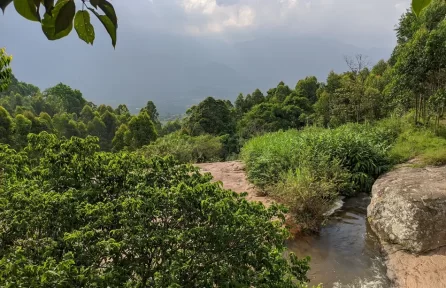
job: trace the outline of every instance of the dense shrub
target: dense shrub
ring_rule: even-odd
[[[302,165],[295,170],[291,170],[283,174],[279,183],[271,188],[271,194],[282,203],[286,204],[303,230],[318,231],[321,225],[326,218],[326,212],[332,207],[333,203],[337,198],[340,192],[349,189],[349,174],[345,169],[340,166],[339,161],[331,161],[324,156],[322,159],[316,159],[310,163]]]
[[[224,147],[222,143],[222,137],[217,137],[210,135],[190,136],[179,132],[175,132],[158,139],[153,143],[143,148],[141,152],[147,156],[164,156],[171,155],[181,163],[199,163],[217,161],[223,160],[224,154]]]
[[[376,178],[390,166],[390,160],[387,153],[394,138],[394,125],[386,124],[379,126],[348,124],[335,129],[308,128],[301,131],[292,130],[267,134],[250,140],[242,149],[242,158],[246,164],[249,179],[270,194],[289,206],[297,221],[305,228],[316,231],[324,218],[324,214],[328,211],[338,195],[350,196],[362,191],[368,191]]]
[[[211,183],[209,175],[202,175],[191,165],[180,165],[171,158],[147,160],[135,153],[111,153],[99,152],[98,138],[58,140],[55,135],[43,134],[30,136],[28,146],[20,154],[0,144],[0,167],[4,167],[1,174],[0,203],[0,287],[15,287],[300,287],[308,268],[308,261],[291,257],[291,266],[283,256],[288,233],[283,227],[283,209],[275,205],[267,209],[259,203],[252,203],[236,193],[222,189],[219,183]]]
[[[356,125],[350,124],[334,129],[307,128],[301,131],[292,130],[267,134],[253,139],[246,144],[242,150],[242,158],[246,162],[249,179],[259,186],[264,187],[278,182],[281,178],[282,173],[304,167],[318,158],[325,157],[330,161],[338,160],[342,168],[346,169],[350,174],[350,179],[352,183],[351,190],[342,191],[342,194],[350,195],[361,190],[369,189],[372,181],[387,168],[389,163],[386,153],[391,143],[383,138],[386,130],[367,125]]]

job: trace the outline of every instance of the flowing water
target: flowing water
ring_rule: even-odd
[[[370,197],[366,195],[356,197],[346,200],[342,207],[333,213],[328,222],[321,230],[320,234],[316,236],[299,237],[298,239],[288,241],[287,245],[289,250],[293,252],[300,257],[311,256],[311,269],[308,275],[311,280],[310,284],[315,284],[323,283],[324,288],[332,287],[336,288],[345,287],[354,288],[358,287],[385,288],[390,286],[386,274],[386,270],[380,248],[379,241],[370,228],[366,219],[367,207],[370,202]]]

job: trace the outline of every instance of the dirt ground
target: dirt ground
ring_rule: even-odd
[[[220,181],[223,183],[223,187],[239,193],[246,192],[248,193],[247,199],[250,201],[256,201],[261,202],[267,207],[275,202],[270,198],[263,196],[258,196],[259,192],[254,185],[249,182],[246,177],[245,168],[243,163],[238,161],[231,161],[229,162],[205,163],[196,165],[204,172],[210,172],[213,176],[215,181]]]

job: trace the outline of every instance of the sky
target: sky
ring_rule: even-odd
[[[38,23],[28,21],[20,17],[10,5],[0,19],[0,46],[5,46],[8,53],[13,55],[13,71],[18,79],[39,86],[42,90],[61,82],[80,90],[89,101],[115,106],[122,102],[135,110],[149,100],[153,100],[162,114],[179,113],[208,96],[234,100],[239,92],[248,93],[258,88],[264,91],[276,85],[281,80],[293,87],[299,79],[314,74],[322,82],[331,69],[340,72],[346,69],[342,56],[360,53],[368,55],[372,61],[388,58],[396,42],[394,30],[402,13],[410,6],[410,0],[130,0],[113,0],[119,21],[117,48],[113,49],[110,39],[101,24],[93,20],[97,39],[92,47],[78,39],[74,29],[69,37],[56,41],[47,41]]]

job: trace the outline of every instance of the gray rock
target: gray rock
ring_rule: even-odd
[[[446,167],[431,167],[421,168],[401,167],[384,175],[377,180],[373,186],[371,203],[368,208],[368,219],[374,232],[384,241],[392,244],[396,244],[403,249],[416,253],[420,253],[435,249],[446,245]]]

